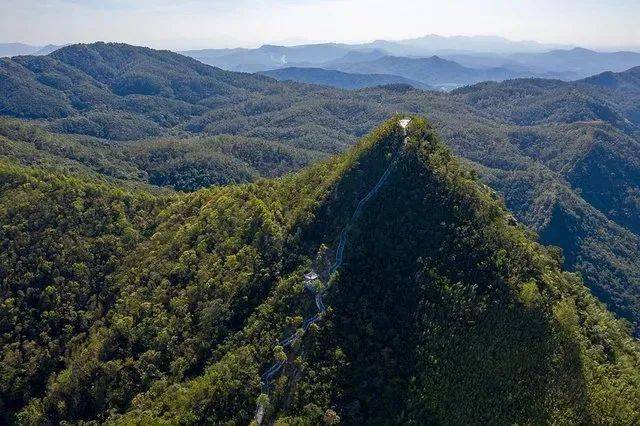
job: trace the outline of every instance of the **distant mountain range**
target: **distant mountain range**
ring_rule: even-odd
[[[400,76],[385,74],[346,73],[341,71],[315,68],[287,67],[268,71],[260,72],[264,75],[275,78],[281,81],[293,81],[316,84],[346,89],[356,89],[394,84],[405,84],[417,88],[426,90],[433,89],[433,87],[415,80],[408,79]]]
[[[383,52],[383,55],[406,56],[428,56],[459,53],[468,54],[482,52],[491,52],[498,54],[543,52],[568,46],[538,43],[528,41],[516,42],[501,37],[487,36],[455,36],[449,37],[434,35],[428,35],[423,37],[397,41],[377,40],[371,43],[355,44],[331,43],[301,45],[288,47],[271,45],[264,45],[255,49],[214,49],[192,50],[179,52],[208,64],[235,71],[256,72],[284,66],[300,66],[306,63],[308,67],[340,59],[352,52],[369,52],[374,51]]]
[[[303,68],[328,69],[357,74],[387,74],[412,80],[426,85],[442,87],[449,89],[488,80],[493,81],[525,77],[555,78],[567,81],[576,80],[607,71],[619,72],[640,65],[640,53],[631,51],[609,52],[599,52],[577,47],[550,45],[533,42],[516,42],[498,37],[445,37],[430,35],[420,38],[398,41],[380,40],[364,44],[344,44],[332,43],[303,45],[287,47],[283,46],[265,45],[255,49],[210,49],[181,52],[202,62],[228,70],[247,72],[260,72],[283,68]],[[300,81],[323,84],[323,77],[316,71]],[[320,80],[307,79],[317,75]]]
[[[598,52],[582,48],[575,48],[570,50],[555,50],[543,53],[532,54],[530,53],[520,53],[511,55],[510,58],[519,63],[529,67],[538,71],[549,72],[554,72],[563,71],[573,73],[580,77],[586,77],[598,73],[606,71],[621,72],[636,66],[640,65],[640,53],[627,51],[613,52]]]
[[[348,54],[355,49],[351,45],[328,43],[326,44],[318,44],[287,47],[283,46],[264,45],[256,49],[209,49],[180,52],[204,63],[232,71],[253,72],[264,71],[275,68],[287,66],[291,64],[311,66],[335,60]]]
[[[64,46],[55,45],[51,44],[44,46],[34,46],[26,44],[20,43],[0,43],[0,57],[8,57],[22,55],[46,55]]]
[[[391,56],[385,56],[374,60],[363,62],[337,64],[333,66],[340,71],[363,74],[392,74],[444,89],[451,89],[461,86],[484,81],[500,81],[513,78],[529,76],[524,72],[516,71],[505,68],[497,68],[478,69],[465,67],[455,62],[435,56],[424,58],[415,58]]]

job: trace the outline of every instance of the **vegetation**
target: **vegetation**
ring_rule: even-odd
[[[423,83],[435,87],[450,89],[487,80],[498,81],[514,78],[535,75],[530,71],[525,71],[510,69],[503,67],[495,67],[479,69],[466,67],[456,62],[436,56],[426,57],[415,57],[385,56],[376,59],[335,65],[336,69],[349,73],[366,74],[388,74],[395,75]]]
[[[403,84],[349,91],[289,82],[278,82],[262,76],[223,71],[173,53],[116,44],[68,45],[48,56],[0,59],[0,110],[4,115],[35,120],[44,130],[8,133],[3,123],[1,153],[11,161],[90,174],[98,179],[129,185],[152,184],[190,191],[210,185],[250,181],[292,171],[327,155],[341,152],[396,111],[428,115],[450,148],[476,170],[483,181],[500,192],[517,219],[539,233],[542,242],[562,247],[566,267],[581,274],[589,288],[613,311],[636,324],[640,334],[640,200],[640,83],[638,67],[622,73],[607,73],[570,84],[555,80],[525,79],[483,83],[448,93],[424,92]]]
[[[50,376],[62,367],[71,348],[81,345],[89,328],[101,322],[113,303],[117,293],[113,277],[122,257],[144,240],[150,237],[161,201],[147,194],[128,191],[76,178],[15,166],[0,160],[0,279],[1,283],[0,326],[0,411],[8,415],[23,406],[28,400],[41,394]]]
[[[75,136],[52,134],[35,125],[28,125],[16,120],[0,119],[0,156],[23,165],[43,167],[60,171],[89,175],[94,178],[129,186],[143,187],[148,184],[186,191],[190,191],[213,185],[247,182],[262,176],[273,177],[298,169],[315,159],[322,157],[323,153],[290,147],[279,143],[234,136],[224,136],[177,139],[164,138],[120,143],[83,136]]]
[[[267,407],[266,417],[277,424],[396,423],[404,422],[475,423],[490,420],[503,423],[633,423],[640,420],[640,346],[630,337],[628,326],[608,313],[573,274],[561,272],[558,252],[539,245],[522,226],[512,224],[506,209],[469,169],[459,165],[427,124],[414,117],[406,146],[396,119],[388,121],[346,153],[284,177],[166,197],[117,188],[115,184],[83,182],[52,171],[37,171],[3,163],[5,181],[0,212],[12,218],[3,223],[3,247],[33,247],[47,257],[30,257],[13,248],[18,258],[31,259],[61,284],[51,292],[26,269],[1,267],[3,290],[17,281],[34,288],[11,305],[12,318],[25,318],[24,337],[11,335],[2,348],[33,338],[50,339],[63,329],[71,333],[59,362],[32,378],[30,369],[2,377],[4,411],[21,424],[96,421],[114,424],[200,423],[250,423],[259,398]],[[344,265],[333,277],[326,300],[331,309],[318,327],[305,333],[292,352],[277,346],[278,340],[299,325],[300,318],[315,310],[300,281],[311,264],[322,265],[336,246],[339,233],[360,200],[377,181],[396,150],[403,150],[396,169],[350,230]],[[260,375],[277,357],[288,362],[269,394],[261,396]],[[31,239],[8,224],[45,228],[49,239]],[[53,303],[66,303],[55,311],[56,328],[36,314]],[[17,396],[4,390],[20,389],[4,378],[13,376],[32,383]],[[66,223],[79,228],[66,242]],[[46,294],[42,307],[34,305],[33,295]]]

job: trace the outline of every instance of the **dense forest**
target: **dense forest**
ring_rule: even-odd
[[[0,59],[0,114],[21,119],[0,121],[0,155],[24,165],[83,172],[100,179],[134,188],[148,184],[187,192],[214,184],[240,183],[287,173],[343,150],[397,111],[429,116],[446,144],[476,170],[483,181],[499,192],[517,219],[539,233],[542,243],[562,247],[566,268],[580,273],[591,290],[613,311],[640,326],[640,180],[640,67],[620,73],[605,73],[572,83],[553,80],[527,79],[482,83],[447,93],[418,90],[402,84],[348,91],[306,84],[276,81],[264,76],[223,71],[171,52],[117,44],[70,45],[46,56],[26,56]]]
[[[476,171],[454,158],[429,124],[414,116],[406,140],[394,117],[344,153],[283,177],[176,194],[128,177],[107,178],[86,162],[73,160],[79,169],[36,167],[4,158],[1,163],[0,228],[2,291],[2,349],[1,400],[5,421],[26,424],[95,421],[116,424],[247,424],[253,420],[258,400],[265,408],[265,420],[278,424],[449,423],[600,423],[629,424],[640,421],[640,346],[630,335],[629,325],[608,312],[575,274],[562,272],[560,251],[537,244],[533,233],[515,222],[495,192],[479,182]],[[362,200],[387,169],[391,173],[349,228],[342,267],[328,279],[325,299],[329,308],[316,326],[301,334],[292,347],[285,350],[277,344],[315,310],[302,284],[302,275],[313,268],[321,272],[334,256],[340,234]],[[259,377],[276,359],[285,359],[285,368],[265,394]]]
[[[90,175],[94,178],[130,186],[146,184],[183,191],[190,191],[213,185],[248,182],[260,177],[273,177],[296,170],[326,155],[319,152],[291,147],[282,143],[266,141],[261,139],[225,135],[206,137],[195,137],[179,140],[168,138],[122,142],[112,141],[81,135],[70,135],[52,134],[41,127],[13,119],[0,118],[0,156],[26,166],[34,166],[68,172],[77,172]]]

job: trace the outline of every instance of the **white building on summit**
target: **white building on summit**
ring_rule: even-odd
[[[314,273],[316,272],[312,270],[311,271],[305,274],[304,276],[306,281],[312,281],[318,279],[318,274]]]
[[[402,129],[403,129],[405,137],[407,133],[407,127],[411,120],[410,118],[406,118],[404,119],[399,120],[399,124]]]

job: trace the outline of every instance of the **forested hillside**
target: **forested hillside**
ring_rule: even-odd
[[[297,147],[333,152],[347,146],[355,134],[362,135],[389,114],[378,106],[354,103],[349,93],[316,86],[280,83],[265,76],[229,72],[208,66],[189,58],[170,52],[119,44],[94,43],[90,45],[74,45],[60,49],[48,56],[25,56],[0,59],[0,110],[2,114],[21,118],[47,120],[49,129],[57,132],[81,134],[114,140],[130,140],[162,135],[207,134],[235,134],[289,142]],[[358,110],[369,110],[367,123],[350,120]],[[349,117],[339,113],[342,105],[356,106]]]
[[[81,174],[77,176],[61,175],[35,169],[19,167],[0,159],[0,279],[2,284],[0,301],[0,408],[2,422],[7,422],[12,414],[31,398],[41,393],[53,373],[61,369],[71,348],[83,341],[86,333],[100,322],[113,303],[118,291],[113,278],[122,258],[152,234],[163,200],[145,193],[92,182],[90,176]]]
[[[70,135],[52,134],[41,127],[14,120],[0,118],[0,156],[23,165],[43,167],[60,171],[82,173],[93,178],[135,187],[146,184],[186,191],[190,191],[213,185],[248,182],[262,176],[273,177],[298,169],[323,156],[319,152],[296,148],[280,143],[260,139],[230,136],[195,137],[177,140],[172,138],[123,142],[109,141],[81,135]]]
[[[640,420],[640,346],[630,337],[627,325],[613,317],[572,274],[561,271],[557,252],[534,243],[534,236],[512,220],[492,191],[478,182],[474,172],[454,159],[430,126],[414,116],[406,141],[396,119],[390,120],[344,154],[280,179],[214,188],[168,197],[48,172],[3,163],[2,207],[3,235],[2,265],[12,264],[12,258],[28,259],[39,267],[0,268],[0,273],[11,271],[10,283],[25,283],[5,301],[3,321],[3,411],[22,423],[99,421],[113,424],[202,423],[250,423],[259,401],[266,407],[265,420],[286,423],[471,423],[633,423]],[[325,282],[327,310],[316,325],[300,335],[291,349],[278,348],[278,341],[295,329],[316,307],[302,285],[302,274],[313,268],[323,274],[334,255],[342,231],[349,222],[343,265]],[[260,375],[282,355],[286,365],[267,393],[261,396]],[[46,356],[33,356],[54,343],[68,349],[51,364]],[[388,178],[364,204],[360,202],[387,170]],[[25,324],[7,334],[8,324]],[[353,214],[360,204],[362,215]]]
[[[57,169],[90,171],[97,178],[165,186],[181,190],[192,190],[214,184],[242,182],[289,172],[331,154],[341,152],[396,111],[428,115],[448,146],[477,170],[482,180],[500,192],[517,219],[538,232],[543,243],[562,247],[567,268],[581,273],[590,288],[611,310],[637,324],[640,319],[640,201],[640,109],[640,67],[621,73],[607,73],[569,84],[557,80],[523,79],[465,87],[448,94],[396,85],[350,91],[288,82],[278,82],[266,77],[222,71],[176,54],[124,45],[100,43],[70,46],[43,57],[19,57],[0,61],[0,111],[4,114],[29,120],[49,136],[38,136],[33,140],[3,131],[2,155],[26,165],[48,164]]]

